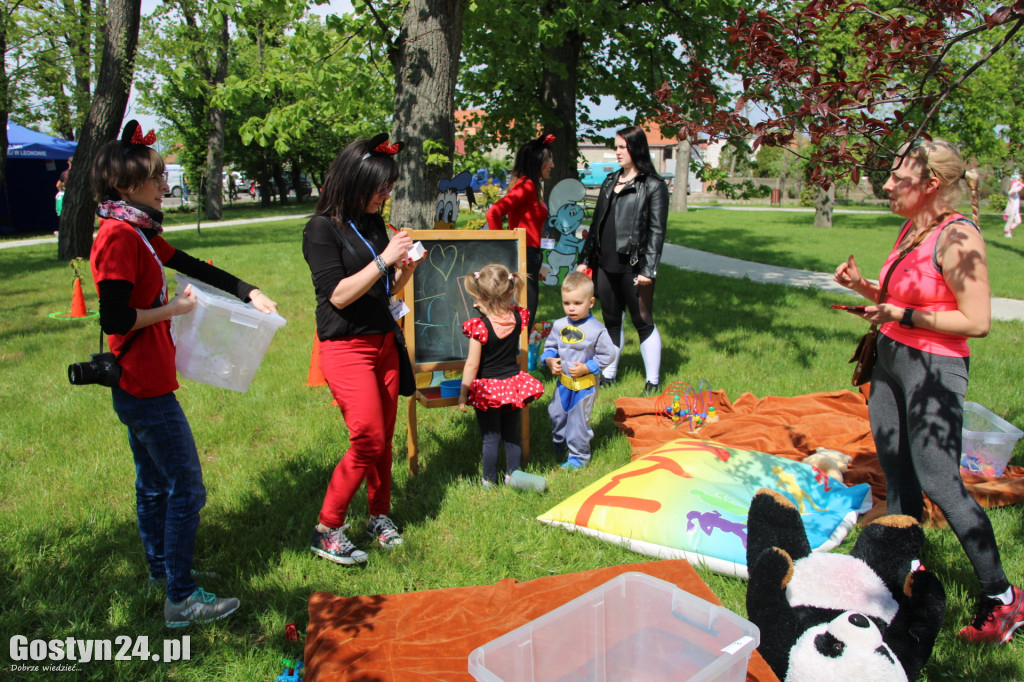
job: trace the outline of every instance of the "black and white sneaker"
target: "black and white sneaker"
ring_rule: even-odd
[[[339,564],[348,565],[366,562],[368,557],[367,553],[358,549],[347,537],[345,533],[349,526],[346,524],[339,528],[321,532],[315,526],[310,550],[324,558]]]
[[[403,540],[392,520],[387,515],[380,515],[375,517],[371,516],[367,531],[368,536],[374,539],[385,549],[392,549],[403,544]]]

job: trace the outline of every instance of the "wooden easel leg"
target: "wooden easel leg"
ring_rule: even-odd
[[[407,438],[408,462],[411,476],[416,476],[418,473],[418,436],[417,413],[417,402],[415,397],[407,399],[407,414],[408,434]]]

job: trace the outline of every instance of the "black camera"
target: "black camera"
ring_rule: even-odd
[[[91,354],[90,362],[75,363],[68,366],[68,378],[71,384],[77,385],[98,384],[107,387],[113,387],[118,386],[122,371],[115,355],[110,352]]]

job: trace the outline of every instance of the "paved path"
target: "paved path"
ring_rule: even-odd
[[[717,275],[741,278],[747,277],[752,281],[767,284],[778,284],[822,289],[826,291],[851,295],[857,295],[833,281],[831,273],[821,273],[761,264],[727,257],[666,243],[663,250],[662,262],[683,269]],[[992,319],[1007,321],[1017,320],[1024,321],[1024,301],[992,297]]]
[[[290,215],[208,222],[200,224],[201,230],[236,225],[303,219],[311,217],[311,213]],[[0,249],[43,244],[57,244],[57,236],[19,240],[0,241]],[[195,223],[190,224],[170,225],[164,227],[165,232],[195,230]]]
[[[821,273],[762,264],[727,257],[666,243],[663,252],[662,262],[683,269],[717,275],[749,279],[754,282],[813,288],[849,295],[856,295],[832,281],[832,273]],[[992,302],[992,314],[994,319],[1006,321],[1019,320],[1024,322],[1024,301],[993,297]],[[203,225],[201,229],[214,229],[218,227],[252,223],[259,223],[308,218],[309,213],[285,216],[212,222]],[[0,249],[37,244],[57,243],[57,237],[41,238],[0,242]],[[195,229],[195,224],[166,226],[164,230],[169,232]],[[739,207],[730,207],[726,210],[745,210]],[[810,209],[789,209],[794,210],[814,210]],[[746,210],[765,210],[752,208]]]

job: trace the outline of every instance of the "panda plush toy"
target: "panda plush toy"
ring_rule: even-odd
[[[910,516],[885,516],[864,527],[850,555],[811,551],[799,511],[789,499],[777,491],[762,489],[755,495],[749,511],[747,556],[749,577],[747,600],[748,617],[760,630],[761,640],[758,650],[783,682],[914,681],[929,657],[942,623],[945,606],[945,592],[937,577],[925,569],[910,570],[924,543],[924,533],[917,521]]]

